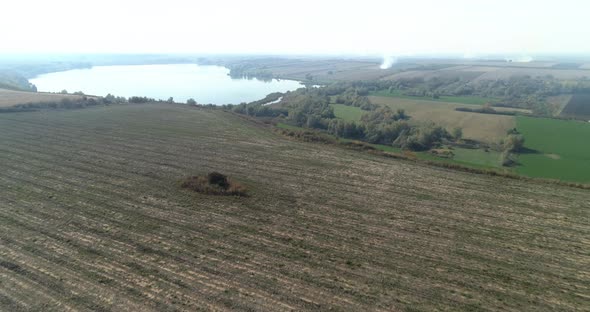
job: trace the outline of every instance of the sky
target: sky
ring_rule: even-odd
[[[115,0],[41,0],[9,1],[2,3],[0,53],[224,53],[400,55],[456,53],[469,57],[481,54],[508,53],[523,55],[538,53],[590,53],[590,20],[587,15],[590,11],[590,1],[584,0],[537,1],[522,0],[414,0],[410,1],[344,0],[299,0],[293,1],[241,0],[188,1],[178,0],[155,1]]]

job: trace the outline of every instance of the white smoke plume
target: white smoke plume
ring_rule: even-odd
[[[533,61],[533,59],[532,57],[527,55],[523,55],[513,61],[515,62],[524,63],[528,63],[532,61]]]
[[[388,69],[392,67],[396,62],[397,60],[394,56],[390,55],[384,55],[382,64],[380,66],[381,69]]]
[[[520,56],[506,58],[504,59],[508,62],[525,63],[533,62],[534,58],[528,55],[518,55]]]

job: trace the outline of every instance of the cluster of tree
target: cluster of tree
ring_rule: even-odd
[[[416,96],[426,96],[436,98],[442,95],[458,96],[471,95],[498,99],[497,105],[530,109],[537,115],[551,115],[555,113],[553,107],[547,103],[547,97],[562,94],[573,94],[590,92],[590,79],[581,79],[573,81],[562,81],[550,76],[541,77],[521,76],[514,76],[507,79],[469,81],[457,77],[449,78],[436,77],[426,80],[422,78],[402,79],[393,82],[388,90],[401,90],[405,95]]]
[[[401,120],[406,120],[410,119],[403,109],[398,109],[394,112],[389,106],[383,106],[385,107],[380,107],[370,112],[365,114],[361,117],[361,121],[368,124],[380,124],[382,123],[387,124],[395,122]]]
[[[263,68],[259,68],[258,65],[249,63],[239,63],[235,64],[226,65],[230,70],[229,76],[233,78],[245,78],[250,79],[254,78],[266,81],[270,80],[274,78],[274,76],[271,71],[267,70]]]
[[[250,105],[262,105],[277,101],[283,96],[283,93],[279,92],[275,92],[269,94],[262,99],[248,103]]]
[[[553,115],[556,109],[547,103],[547,97],[562,94],[575,94],[590,93],[590,79],[580,79],[569,81],[559,80],[550,76],[541,77],[521,76],[514,76],[510,78],[493,80],[473,80],[460,77],[435,77],[428,79],[421,77],[413,77],[394,80],[372,80],[335,83],[326,87],[326,91],[332,95],[338,94],[337,101],[343,104],[358,106],[363,105],[355,104],[355,95],[363,96],[375,91],[389,90],[391,92],[397,92],[409,96],[438,98],[442,96],[475,96],[495,98],[494,106],[504,106],[531,109],[535,115]]]
[[[5,89],[21,91],[27,91],[36,92],[37,90],[36,86],[28,81],[25,77],[11,71],[4,71],[0,73],[0,89]]]
[[[479,108],[475,108],[459,107],[454,110],[464,112],[469,112],[485,114],[489,114],[504,115],[513,116],[517,114],[515,111],[499,111],[495,110],[489,103]]]
[[[137,96],[133,96],[128,99],[129,104],[130,103],[139,104],[145,103],[154,102],[157,101],[153,98],[151,98],[143,96],[144,97]]]
[[[259,117],[282,117],[282,121],[295,126],[321,130],[338,137],[363,141],[376,144],[392,145],[413,150],[426,150],[438,145],[444,141],[454,139],[445,129],[431,125],[423,127],[413,126],[406,121],[410,118],[403,109],[395,111],[388,107],[379,107],[375,105],[370,105],[371,110],[364,114],[359,121],[349,121],[336,118],[330,104],[332,98],[352,98],[363,97],[368,100],[366,96],[370,89],[362,86],[355,86],[348,83],[338,83],[320,88],[304,88],[284,94],[280,107],[263,106],[259,101],[230,107],[234,112]]]
[[[403,149],[407,149],[415,151],[424,151],[440,145],[446,140],[451,140],[455,138],[444,128],[432,124],[426,126],[416,127],[412,127],[401,133],[393,143],[394,146],[400,147]]]
[[[296,126],[313,128],[326,129],[328,124],[329,120],[335,117],[330,102],[330,98],[322,88],[315,88],[309,87],[287,92],[282,95],[281,106],[269,106],[263,105],[271,99],[278,99],[279,94],[271,94],[261,101],[257,101],[247,104],[244,103],[231,107],[234,112],[260,117],[276,117],[283,116],[288,123]]]
[[[512,166],[517,164],[516,154],[524,150],[524,144],[525,140],[523,136],[518,132],[516,128],[515,128],[508,131],[507,135],[503,142],[503,151],[501,157],[503,167],[504,166]]]
[[[115,96],[109,93],[101,100],[103,100],[105,104],[120,104],[128,102],[126,101],[128,100],[124,97],[120,96]]]
[[[228,105],[227,108],[237,113],[255,117],[272,117],[287,116],[289,112],[288,109],[282,108],[271,108],[271,107],[258,104],[256,105],[251,105],[244,103],[237,105]]]
[[[367,89],[361,88],[363,89],[353,88],[348,88],[341,94],[337,96],[335,102],[338,104],[345,104],[343,105],[358,107],[364,110],[370,111],[376,109],[378,106],[370,102],[367,96],[369,93]]]
[[[366,118],[362,118],[360,122],[348,121],[337,119],[331,119],[328,123],[327,132],[339,137],[363,141],[374,144],[389,145],[415,151],[429,150],[440,145],[446,140],[452,140],[453,136],[448,133],[444,128],[432,125],[426,126],[419,126],[411,125],[404,119],[397,119],[383,120]]]

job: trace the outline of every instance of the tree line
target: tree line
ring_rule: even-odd
[[[456,138],[442,127],[434,125],[419,126],[408,123],[409,117],[403,109],[395,111],[388,107],[382,107],[371,103],[368,96],[370,88],[349,83],[337,83],[319,88],[303,88],[285,93],[279,105],[264,105],[259,102],[243,103],[239,105],[226,107],[238,113],[256,117],[278,118],[282,122],[294,126],[319,130],[343,138],[364,141],[369,143],[390,145],[412,150],[427,150],[439,145],[446,140],[455,140]],[[331,104],[340,104],[358,107],[365,111],[359,121],[350,121],[336,118]]]

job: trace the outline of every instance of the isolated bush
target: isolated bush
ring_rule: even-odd
[[[212,172],[208,174],[208,183],[212,185],[216,185],[222,188],[226,189],[229,187],[229,183],[227,178],[228,177],[218,172]]]
[[[189,189],[193,191],[205,194],[212,195],[246,196],[248,196],[246,188],[241,184],[228,178],[227,176],[217,172],[212,172],[205,176],[194,176],[186,178],[181,184],[181,187]]]
[[[506,137],[506,138],[504,142],[504,150],[511,152],[519,152],[523,150],[524,148],[524,144],[525,140],[523,136],[519,134],[511,134]]]
[[[509,151],[507,150],[506,150],[501,154],[501,158],[502,166],[504,166],[509,167],[517,165],[517,160],[515,155]]]
[[[287,136],[295,138],[302,141],[309,142],[314,142],[321,143],[332,144],[336,143],[336,139],[332,136],[318,131],[310,130],[292,130],[288,129],[274,128],[275,132]]]
[[[452,136],[455,140],[459,140],[462,139],[463,135],[463,131],[462,128],[458,127],[453,129]]]
[[[403,131],[393,143],[394,146],[415,151],[425,151],[441,145],[443,140],[451,138],[451,135],[443,128],[439,126],[432,125],[428,126],[424,126],[419,128],[412,128],[408,131]]]

